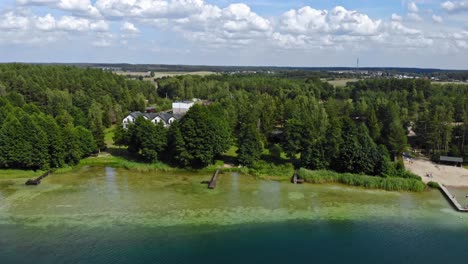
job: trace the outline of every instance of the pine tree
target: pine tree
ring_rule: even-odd
[[[104,138],[104,127],[102,121],[103,113],[100,104],[95,101],[94,100],[88,111],[89,128],[92,133],[95,142],[99,150],[100,149],[101,150],[106,148],[106,146]]]
[[[7,117],[0,130],[0,167],[5,168],[23,168],[23,152],[26,148],[27,143],[25,137],[22,136],[23,129],[21,124],[14,114],[7,115]]]
[[[241,124],[239,131],[238,140],[238,159],[239,163],[245,166],[250,166],[259,159],[261,155],[263,150],[263,146],[261,140],[260,134],[255,125],[256,124]]]

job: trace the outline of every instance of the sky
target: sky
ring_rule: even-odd
[[[279,0],[106,0],[0,0],[0,62],[65,62],[173,64],[208,65],[328,67],[355,67],[358,57],[361,67],[409,67],[455,69],[468,69],[468,0],[301,0],[284,1]]]

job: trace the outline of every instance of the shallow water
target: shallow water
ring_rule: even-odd
[[[79,170],[46,178],[40,186],[25,186],[20,183],[0,189],[0,263],[63,263],[212,263],[225,262],[230,263],[289,262],[294,259],[304,262],[311,259],[329,263],[347,260],[351,257],[358,263],[421,263],[441,262],[443,255],[461,261],[468,256],[465,246],[468,241],[468,214],[456,213],[437,190],[418,194],[367,190],[336,185],[295,185],[270,181],[263,181],[233,173],[222,174],[214,191],[201,182],[209,179],[211,175],[155,172],[138,173],[120,169],[85,167]]]

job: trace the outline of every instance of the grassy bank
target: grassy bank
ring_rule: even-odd
[[[120,157],[112,156],[110,155],[108,156],[89,157],[84,159],[79,162],[78,166],[110,166],[116,168],[123,168],[131,170],[135,170],[141,172],[145,172],[154,170],[169,171],[176,170],[176,169],[166,164],[158,162],[159,163],[144,163],[133,161]]]
[[[10,179],[27,178],[32,178],[37,177],[44,173],[46,171],[42,171],[22,170],[12,170],[7,169],[3,170],[0,170],[0,180]]]
[[[415,179],[395,178],[386,178],[346,173],[342,174],[331,171],[319,170],[321,171],[313,171],[300,168],[299,175],[304,178],[307,183],[339,183],[354,186],[363,187],[369,189],[381,189],[389,191],[404,191],[421,192],[426,189],[426,185],[422,182]]]
[[[126,169],[139,172],[146,172],[155,171],[170,172],[213,173],[217,167],[222,167],[224,172],[237,172],[246,175],[250,175],[262,179],[281,181],[289,181],[294,172],[294,166],[290,163],[277,164],[264,161],[256,162],[252,167],[241,167],[223,168],[223,161],[218,161],[214,164],[202,169],[198,170],[176,168],[164,163],[152,163],[150,164],[131,160],[121,157],[105,154],[97,157],[89,157],[81,160],[79,164],[75,166],[56,169],[53,174],[61,174],[69,172],[78,167],[85,166],[106,166]],[[298,174],[305,179],[307,183],[339,183],[354,186],[358,186],[370,189],[381,189],[391,191],[407,191],[420,192],[426,190],[426,185],[418,179],[390,177],[386,178],[346,173],[342,174],[331,171],[314,171],[301,169]],[[0,170],[0,182],[15,179],[33,178],[41,175],[44,171]]]

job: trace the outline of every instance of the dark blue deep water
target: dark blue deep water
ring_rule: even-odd
[[[40,228],[13,226],[0,226],[0,263],[33,263],[37,264],[72,263],[210,263],[468,263],[468,229],[442,228],[436,224],[428,223],[424,225],[405,221],[401,223],[338,221],[295,221],[282,223],[223,226],[189,226],[161,228],[152,228],[121,226],[106,228],[72,228],[68,227]]]

